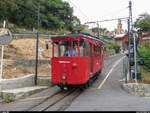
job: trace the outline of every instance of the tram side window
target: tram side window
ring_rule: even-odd
[[[73,46],[72,53],[73,51],[73,56],[78,56],[78,41],[73,41]]]
[[[58,49],[59,45],[58,47],[58,42],[55,42],[54,45],[54,57],[59,57]]]
[[[97,52],[97,56],[99,56],[99,47],[97,47],[97,51],[95,52]]]
[[[96,46],[94,46],[94,56],[100,56],[100,48]]]
[[[89,44],[86,40],[85,42],[85,56],[88,57],[89,55]]]
[[[89,45],[88,41],[81,39],[80,42],[80,56],[84,56],[88,57],[89,55]]]
[[[94,44],[94,56],[96,56],[96,46]]]
[[[84,56],[84,40],[82,38],[79,43],[80,45],[80,56]]]

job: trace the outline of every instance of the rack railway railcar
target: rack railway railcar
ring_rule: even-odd
[[[56,35],[51,37],[52,39],[52,52],[51,65],[52,69],[51,74],[51,83],[52,83],[59,86],[62,89],[68,88],[70,86],[84,86],[88,84],[90,79],[94,76],[100,73],[104,66],[104,60],[103,49],[104,51],[103,43],[101,40],[91,35],[83,34],[70,34],[68,35]]]

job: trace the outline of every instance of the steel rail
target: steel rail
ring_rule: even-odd
[[[77,88],[73,88],[75,89],[71,89],[67,91],[61,90],[62,91],[58,91],[49,96],[47,96],[44,100],[37,104],[25,110],[28,111],[36,111],[34,110],[39,111],[46,111],[60,102],[69,96],[73,97],[70,95],[77,91]],[[64,104],[66,102],[65,100]],[[59,109],[61,109],[60,107]]]
[[[75,92],[77,89],[74,89],[66,93],[61,94],[63,95],[58,95],[57,99],[51,102],[51,104],[50,104],[41,110],[39,111],[47,111],[47,110],[52,108],[50,107],[52,107],[60,102]],[[56,94],[56,96],[57,96],[57,95]],[[54,97],[53,96],[53,98],[54,98]]]

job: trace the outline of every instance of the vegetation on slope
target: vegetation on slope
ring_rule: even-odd
[[[18,26],[19,27],[24,27],[28,29],[32,29],[37,27],[37,20],[38,4],[40,7],[40,28],[42,28],[46,30],[58,30],[65,29],[70,31],[73,32],[80,30],[82,30],[82,25],[81,27],[80,21],[77,17],[73,15],[73,8],[71,7],[70,6],[68,2],[65,2],[61,0],[0,0],[0,21],[3,22],[3,20],[7,20],[7,21],[12,23]]]

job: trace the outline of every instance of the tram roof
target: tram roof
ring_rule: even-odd
[[[68,34],[64,35],[54,35],[50,37],[53,38],[67,38],[78,37],[82,37],[89,38],[94,40],[98,40],[102,42],[103,44],[104,42],[102,40],[95,36],[88,34]]]

